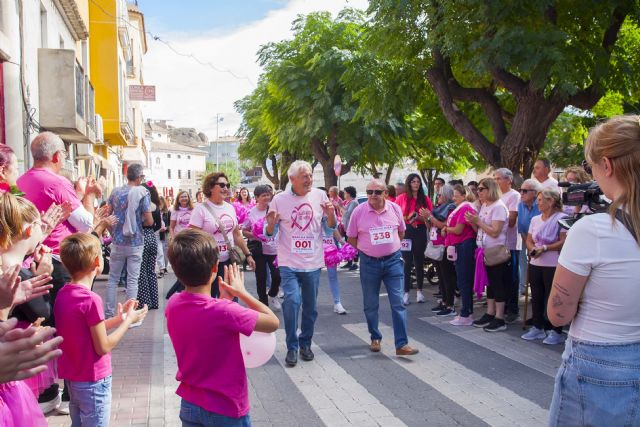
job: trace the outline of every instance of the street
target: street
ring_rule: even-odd
[[[455,327],[448,324],[451,317],[438,318],[429,310],[435,303],[435,286],[426,286],[427,303],[408,305],[408,327],[411,344],[421,352],[412,358],[395,357],[388,301],[383,289],[380,300],[380,320],[383,337],[381,353],[369,352],[369,338],[363,313],[358,272],[339,272],[342,302],[349,314],[335,315],[325,271],[322,275],[318,301],[318,314],[313,348],[315,360],[311,362],[300,361],[295,368],[284,367],[285,348],[283,322],[277,333],[278,342],[275,357],[262,367],[248,370],[252,422],[256,426],[396,426],[450,426],[454,425],[531,426],[545,425],[553,388],[553,377],[557,371],[563,346],[546,346],[539,342],[527,342],[521,339],[521,323],[510,325],[506,332],[490,333],[471,327]],[[179,426],[179,398],[176,394],[176,361],[165,324],[162,299],[161,309],[150,313],[142,326],[130,331],[113,353],[113,379],[112,426]],[[50,426],[70,426],[70,418],[63,416],[48,416]],[[255,292],[254,275],[249,271],[245,276],[247,290]],[[167,290],[176,279],[171,274],[158,281]],[[98,280],[94,289],[103,296],[107,280]],[[484,310],[479,302],[475,307],[475,318]]]

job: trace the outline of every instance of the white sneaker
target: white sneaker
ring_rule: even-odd
[[[39,402],[38,404],[43,414],[46,414],[54,410],[61,405],[61,396],[59,392],[58,394],[54,399],[44,402]]]
[[[343,315],[347,314],[347,312],[345,308],[343,307],[341,303],[338,303],[334,305],[334,312],[338,314]]]
[[[521,336],[522,339],[530,341],[536,340],[545,339],[547,336],[544,330],[541,330],[535,327],[531,327],[526,333]]]
[[[548,335],[543,341],[543,344],[551,345],[555,345],[564,343],[565,342],[565,338],[563,334],[560,334],[555,331],[551,330]]]
[[[56,412],[61,415],[68,415],[70,414],[69,409],[69,401],[62,401],[60,405],[56,408]]]
[[[144,321],[140,321],[133,323],[129,325],[129,329],[135,328],[141,326],[143,322]]]
[[[273,311],[277,312],[281,311],[282,307],[280,300],[276,297],[271,297],[269,301],[270,306],[272,307]]]
[[[419,303],[423,303],[425,302],[425,298],[422,291],[421,290],[417,290],[416,295],[416,302]]]
[[[409,292],[405,292],[403,296],[403,305],[407,306],[408,305],[410,304],[409,297]]]

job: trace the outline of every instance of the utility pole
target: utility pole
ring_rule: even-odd
[[[217,112],[216,117],[216,169],[219,170],[219,152],[218,148],[219,128],[219,123],[225,119],[219,115],[221,114]]]

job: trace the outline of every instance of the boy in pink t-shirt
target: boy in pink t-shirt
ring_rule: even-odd
[[[60,246],[60,255],[62,262],[72,277],[72,281],[68,283],[59,291],[54,310],[58,335],[62,336],[64,340],[60,347],[63,353],[58,362],[58,376],[68,381],[70,394],[69,410],[73,425],[107,426],[109,424],[111,401],[111,376],[112,372],[110,352],[121,340],[131,324],[142,320],[146,315],[148,307],[136,311],[137,301],[131,299],[123,305],[119,304],[115,317],[105,320],[103,306],[100,296],[90,290],[96,275],[102,272],[103,266],[102,250],[100,242],[96,237],[85,233],[75,233],[64,239]],[[109,328],[117,328],[113,333],[106,335]]]
[[[225,280],[219,281],[221,299],[210,297],[212,283],[217,274],[218,262],[218,250],[215,239],[209,234],[199,229],[189,229],[176,234],[168,249],[168,258],[178,279],[185,287],[185,291],[171,297],[165,311],[168,332],[175,350],[178,367],[176,378],[180,383],[176,393],[182,397],[180,418],[185,425],[207,425],[205,420],[215,420],[226,426],[250,426],[248,388],[243,356],[240,347],[240,333],[249,337],[253,331],[271,333],[279,327],[279,320],[269,308],[250,295],[245,289],[243,276],[237,265],[225,266]],[[231,301],[235,297],[239,298],[248,308]]]

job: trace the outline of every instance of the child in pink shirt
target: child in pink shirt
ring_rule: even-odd
[[[130,299],[123,305],[119,303],[116,315],[112,318],[105,320],[103,306],[100,296],[90,290],[96,275],[103,271],[103,259],[100,241],[92,235],[84,233],[75,233],[64,239],[60,246],[61,261],[72,277],[72,281],[64,285],[58,294],[54,308],[56,319],[57,333],[65,339],[60,347],[63,353],[58,362],[58,377],[68,380],[70,395],[69,408],[73,426],[108,426],[110,417],[111,397],[111,351],[121,340],[131,324],[143,320],[147,312],[147,307],[136,311],[137,301]],[[107,330],[114,327],[118,329],[107,336]]]
[[[199,229],[187,229],[175,236],[168,249],[168,258],[178,279],[185,287],[185,291],[174,295],[168,302],[165,312],[167,327],[176,355],[178,367],[176,378],[180,383],[176,393],[182,397],[180,418],[185,425],[250,426],[248,388],[243,358],[240,347],[240,333],[249,336],[254,331],[271,333],[279,327],[279,320],[268,307],[257,300],[245,290],[243,275],[236,264],[225,268],[224,280],[220,281],[220,299],[210,296],[212,283],[217,274],[218,262],[218,250],[215,239],[209,234]],[[231,301],[235,297],[239,298],[248,308]]]

